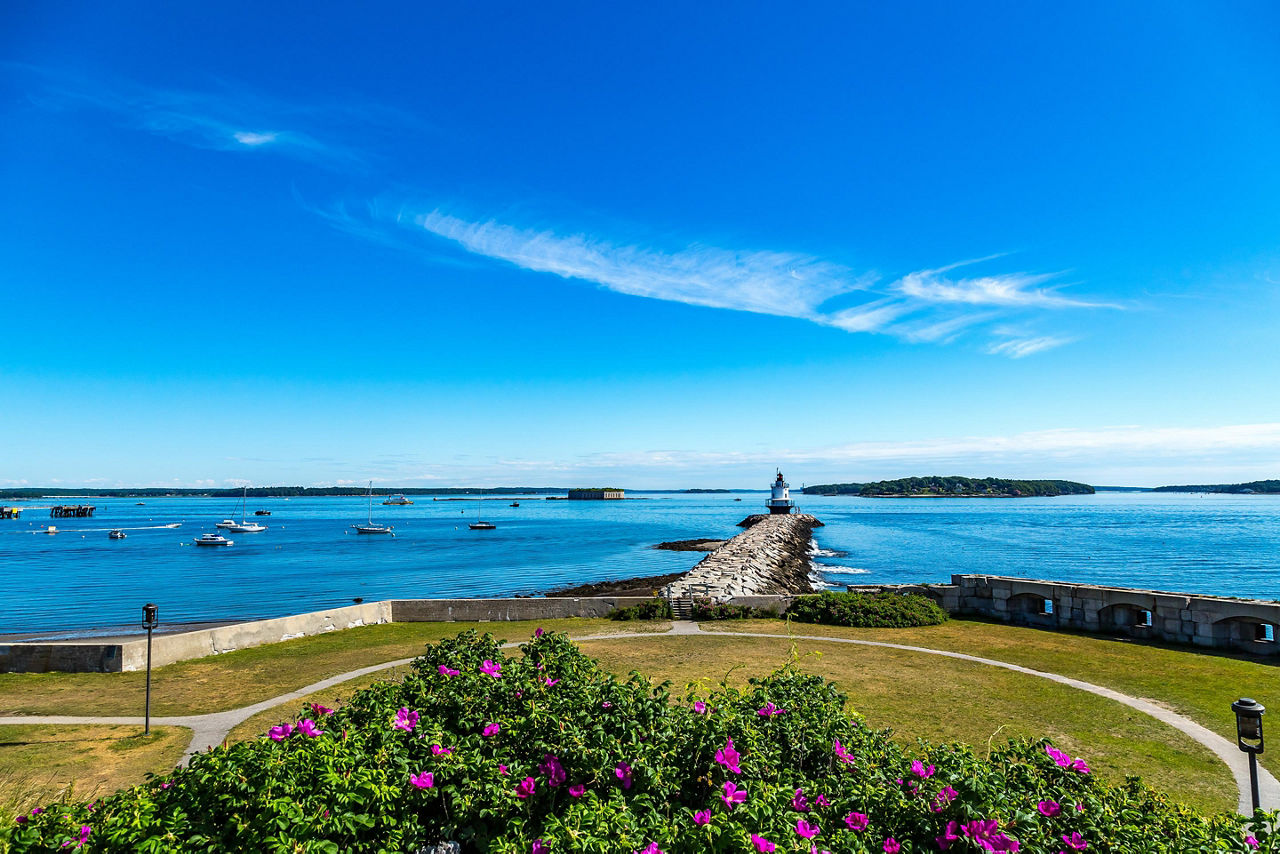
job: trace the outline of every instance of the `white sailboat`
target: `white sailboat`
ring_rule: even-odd
[[[477,500],[477,521],[468,525],[471,530],[492,530],[496,529],[496,525],[491,522],[480,520],[480,509],[483,499],[482,497]]]
[[[266,530],[266,526],[247,520],[247,485],[242,496],[241,509],[241,519],[238,523],[233,521],[228,525],[219,522],[218,527],[222,527],[236,533],[251,533],[260,532]]]
[[[357,524],[350,526],[356,530],[357,534],[389,534],[393,536],[393,526],[376,524],[372,523],[372,482],[370,480],[368,496],[368,514],[367,523],[364,525]]]

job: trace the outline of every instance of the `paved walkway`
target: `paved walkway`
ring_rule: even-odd
[[[1251,810],[1250,782],[1247,757],[1234,743],[1188,718],[1149,701],[1076,679],[996,660],[956,652],[884,642],[822,636],[716,631],[704,633],[709,636],[795,639],[888,648],[951,658],[1005,669],[1049,680],[1124,704],[1180,731],[1218,756],[1231,770],[1239,792],[1238,810],[1247,815]],[[192,737],[180,762],[184,766],[192,755],[224,741],[234,727],[256,714],[356,678],[410,663],[413,659],[399,659],[340,674],[276,697],[236,709],[200,715],[153,717],[151,722],[158,726],[178,726],[192,729]],[[0,725],[45,724],[108,724],[143,725],[142,717],[42,716],[0,716]],[[695,621],[675,621],[668,632],[618,633],[577,637],[575,641],[647,638],[703,634]],[[1259,767],[1260,803],[1264,809],[1280,809],[1280,783],[1271,773]],[[518,646],[515,642],[504,644],[507,648]]]

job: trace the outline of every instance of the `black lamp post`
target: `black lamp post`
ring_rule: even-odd
[[[149,720],[151,684],[152,650],[152,634],[158,623],[158,607],[152,603],[148,603],[143,606],[143,626],[147,632],[147,661],[146,684],[144,728],[144,735],[149,733]]]
[[[1250,698],[1241,698],[1232,704],[1232,709],[1236,716],[1238,741],[1239,748],[1249,754],[1252,804],[1255,813],[1260,807],[1260,803],[1256,757],[1264,751],[1262,717],[1266,708]]]

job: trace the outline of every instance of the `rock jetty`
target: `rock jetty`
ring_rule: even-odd
[[[702,598],[720,601],[737,596],[808,593],[814,590],[810,577],[811,531],[824,523],[808,514],[778,515],[761,515],[743,520],[748,529],[729,540],[705,557],[687,574],[662,589],[662,594],[669,599]]]

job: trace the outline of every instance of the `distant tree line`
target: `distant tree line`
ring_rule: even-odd
[[[998,478],[972,478],[960,476],[930,476],[926,477],[912,477],[867,483],[848,483],[804,486],[804,494],[835,495],[859,495],[865,497],[924,496],[950,497],[994,496],[1007,497],[1038,497],[1074,494],[1094,494],[1094,488],[1086,484],[1062,480],[1017,480]]]
[[[135,498],[175,496],[238,497],[245,493],[243,488],[210,489],[192,488],[132,488],[110,489],[88,488],[15,488],[0,490],[0,499],[29,499],[45,497],[72,496]],[[378,487],[373,494],[380,496],[389,494],[454,496],[466,495],[557,494],[567,492],[565,488],[533,487],[451,488],[410,488]],[[363,496],[369,492],[368,487],[321,487],[277,486],[273,487],[250,487],[247,492],[249,497],[294,497]]]
[[[1271,479],[1237,484],[1162,486],[1151,490],[1157,492],[1195,492],[1241,494],[1280,494],[1280,480]]]

